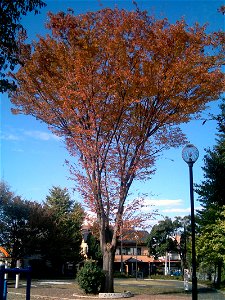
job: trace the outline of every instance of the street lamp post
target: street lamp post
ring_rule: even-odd
[[[136,281],[138,276],[137,275],[138,275],[137,270],[138,267],[137,262],[137,235],[136,237]]]
[[[121,275],[123,272],[123,245],[122,240],[123,242],[123,236],[121,232]]]
[[[197,295],[197,286],[196,265],[196,261],[195,240],[195,223],[194,206],[194,202],[193,181],[193,165],[197,160],[199,156],[199,152],[197,148],[192,144],[188,144],[183,148],[182,153],[182,157],[184,161],[188,164],[189,168],[190,188],[190,194],[191,214],[191,221],[192,241],[192,300],[197,300],[198,296]]]
[[[121,225],[120,229],[121,237],[120,249],[121,253],[121,270],[120,270],[122,275],[123,271],[124,273],[123,266],[123,221],[122,220],[120,225]]]

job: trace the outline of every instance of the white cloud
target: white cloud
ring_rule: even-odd
[[[162,213],[185,213],[190,214],[190,208],[170,208],[168,209],[164,209],[163,208]]]
[[[158,219],[160,219],[163,217],[168,216],[172,218],[173,217],[179,215],[179,216],[183,216],[190,215],[191,211],[190,206],[188,207],[182,199],[150,199],[146,198],[148,199],[144,199],[144,205],[147,205],[142,208],[143,213],[144,212],[156,211],[158,214],[158,216],[156,215],[155,214],[157,221],[153,220],[153,222],[157,223]],[[195,206],[195,212],[196,210],[200,210],[203,208],[200,206]]]
[[[21,139],[17,136],[13,134],[1,134],[0,138],[1,140],[16,141],[20,140]]]
[[[31,131],[33,130],[29,131],[24,131],[24,134],[27,136],[37,139],[45,141],[52,140],[59,140],[61,139],[57,136],[51,133],[46,132],[42,131],[35,130]]]
[[[54,140],[58,141],[61,138],[55,135],[50,132],[43,131],[37,130],[27,130],[17,129],[17,132],[15,133],[6,133],[0,132],[0,138],[1,140],[14,141],[19,141],[24,140],[24,136],[30,137],[36,139],[44,141]]]
[[[145,204],[148,205],[152,205],[156,207],[170,207],[179,206],[183,204],[183,200],[179,199],[173,199],[175,200],[169,199],[145,199]]]
[[[196,207],[193,209],[198,210],[202,210],[204,208],[201,206],[197,206],[199,207]]]
[[[190,214],[191,212],[191,208],[189,207],[187,208],[170,208],[162,209],[162,213],[181,213]],[[196,207],[193,209],[197,210],[201,210],[203,208],[201,207]]]

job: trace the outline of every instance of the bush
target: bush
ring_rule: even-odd
[[[124,273],[122,273],[118,271],[115,271],[114,274],[114,278],[127,278],[130,277],[123,272]]]
[[[85,262],[84,266],[79,270],[77,276],[77,280],[79,285],[85,292],[85,293],[89,294],[91,293],[96,294],[102,290],[104,282],[105,277],[103,272],[101,268],[97,266],[97,264],[93,261],[90,260]]]
[[[148,278],[152,279],[156,279],[171,280],[183,280],[183,276],[179,276],[163,275],[160,274],[156,275],[152,275]]]

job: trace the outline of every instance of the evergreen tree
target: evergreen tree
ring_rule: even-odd
[[[88,258],[92,259],[98,262],[99,265],[102,266],[102,255],[100,247],[100,243],[94,235],[90,232],[87,237],[88,251],[87,256],[88,254]]]
[[[67,262],[77,263],[80,259],[80,247],[82,238],[81,233],[81,227],[83,220],[84,213],[81,205],[71,200],[70,196],[67,189],[63,189],[59,187],[54,186],[47,197],[44,206],[49,215],[52,222],[52,226],[50,230],[47,247],[46,248],[46,257],[51,261],[53,266],[57,272],[61,273],[61,267]]]
[[[221,106],[221,114],[213,118],[218,121],[218,137],[215,146],[211,149],[206,150],[206,154],[204,158],[204,165],[203,169],[204,173],[204,179],[202,183],[196,186],[196,191],[199,196],[199,201],[203,209],[198,212],[199,222],[199,235],[196,246],[197,248],[197,254],[198,258],[201,263],[215,264],[217,268],[217,284],[219,287],[221,280],[221,272],[225,262],[224,258],[225,250],[224,227],[225,191],[225,186],[224,182],[225,172],[225,103],[223,102]]]

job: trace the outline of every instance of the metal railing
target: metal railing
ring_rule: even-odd
[[[5,265],[1,265],[0,268],[0,300],[7,300],[7,279],[5,279],[5,274],[26,274],[26,278],[27,282],[26,287],[26,300],[30,300],[31,279],[31,268],[29,267],[25,269],[19,268],[15,268],[9,269],[11,268],[5,268]]]

